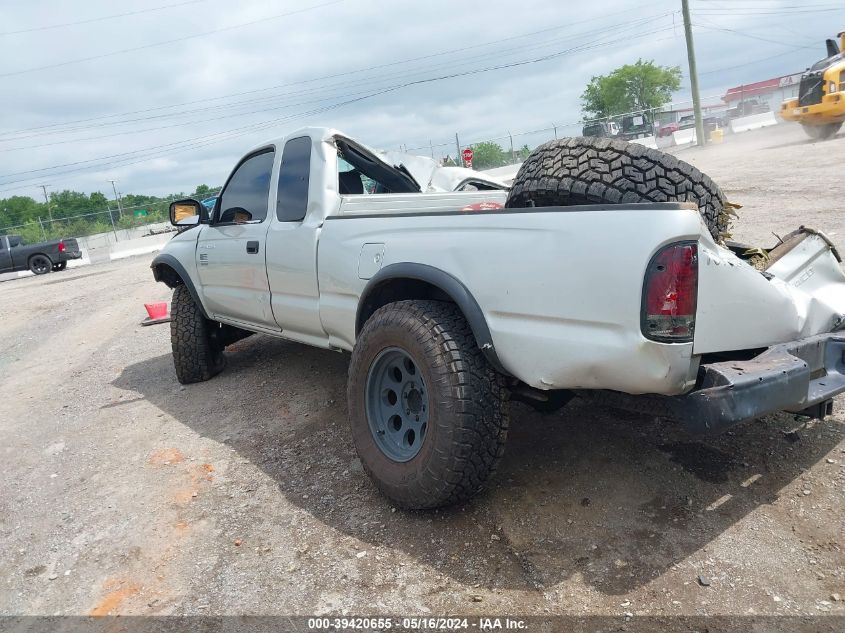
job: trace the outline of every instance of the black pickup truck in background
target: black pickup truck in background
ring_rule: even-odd
[[[82,257],[77,241],[73,238],[30,244],[26,244],[20,236],[9,235],[0,237],[0,273],[4,273],[29,270],[38,275],[64,270],[69,260],[78,259]]]

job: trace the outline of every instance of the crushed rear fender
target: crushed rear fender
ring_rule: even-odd
[[[780,245],[770,251],[768,264],[762,272],[749,265],[729,250],[703,240],[699,248],[699,286],[694,353],[699,354],[763,348],[837,330],[845,324],[845,278],[838,254],[829,239],[818,231],[802,228],[786,237]]]

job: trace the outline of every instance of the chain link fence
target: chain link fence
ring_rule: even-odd
[[[169,205],[172,199],[155,201],[145,204],[72,215],[56,217],[60,210],[55,211],[48,217],[41,216],[24,223],[0,227],[0,235],[20,235],[28,243],[68,238],[81,238],[98,235],[109,236],[104,239],[115,242],[136,237],[140,234],[158,233],[170,230],[168,223]],[[216,196],[219,191],[213,191],[203,194],[204,198]],[[147,227],[148,231],[138,231]]]

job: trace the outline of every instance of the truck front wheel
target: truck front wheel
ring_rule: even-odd
[[[213,335],[215,323],[205,318],[193,299],[188,289],[183,285],[178,285],[174,291],[171,308],[171,341],[174,364],[178,381],[183,384],[195,383],[207,380],[219,373],[225,366],[223,347]]]
[[[508,427],[507,392],[503,378],[487,362],[477,345],[468,324],[456,306],[448,302],[411,300],[392,303],[377,310],[365,324],[356,343],[350,365],[347,396],[354,443],[364,468],[382,492],[398,505],[411,509],[430,509],[463,501],[480,492],[493,474],[503,454]]]

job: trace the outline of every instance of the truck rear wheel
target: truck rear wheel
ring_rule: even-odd
[[[190,384],[207,380],[221,372],[225,365],[225,358],[223,354],[223,348],[212,334],[214,323],[205,318],[193,299],[188,289],[183,285],[179,285],[174,290],[171,308],[171,341],[174,364],[178,381],[183,384]]]
[[[65,261],[66,262],[62,262],[54,263],[52,266],[52,271],[55,272],[59,272],[65,270],[67,266],[67,262]]]
[[[42,275],[51,272],[53,265],[51,260],[46,255],[40,254],[35,254],[29,260],[29,270],[36,275]]]
[[[842,125],[842,122],[819,125],[801,124],[806,134],[811,138],[817,140],[823,140],[831,138],[839,131]]]
[[[649,202],[692,202],[696,204],[714,240],[720,241],[728,235],[730,218],[726,210],[726,199],[719,187],[707,176],[694,167],[669,154],[633,143],[612,139],[584,138],[577,137],[551,141],[537,147],[523,164],[515,178],[505,206],[511,208],[597,204],[619,204]]]
[[[398,301],[378,309],[364,325],[352,354],[347,390],[349,413],[355,446],[364,468],[382,492],[399,506],[412,509],[429,509],[464,501],[481,491],[494,472],[503,454],[508,427],[507,394],[503,378],[487,363],[465,319],[454,304],[437,301]]]

